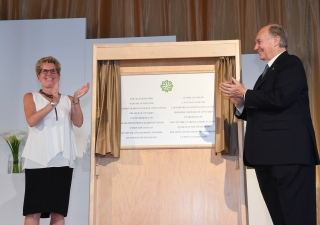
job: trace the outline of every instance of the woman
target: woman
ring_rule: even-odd
[[[40,59],[36,64],[36,72],[38,80],[43,87],[37,92],[24,94],[24,109],[27,122],[29,126],[29,135],[24,149],[22,155],[25,159],[24,167],[26,180],[23,213],[25,217],[25,225],[35,224],[39,224],[40,218],[49,218],[51,215],[51,225],[60,225],[64,224],[64,219],[67,215],[74,162],[77,155],[77,151],[73,131],[73,125],[80,127],[84,121],[79,99],[88,92],[89,88],[89,83],[88,83],[76,91],[73,96],[63,95],[59,93],[59,84],[61,67],[59,61],[53,57],[49,56]]]

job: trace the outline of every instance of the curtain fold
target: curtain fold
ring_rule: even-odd
[[[222,95],[219,88],[219,84],[226,81],[231,81],[233,76],[235,78],[235,57],[222,57],[215,63],[215,93],[214,102],[215,112],[215,150],[216,154],[218,153],[230,155],[234,156],[238,156],[238,128],[237,119],[234,115],[234,106],[232,102],[227,98]]]
[[[120,153],[121,123],[121,90],[120,67],[118,63],[114,61],[99,61],[98,69],[97,96],[96,133],[96,154],[103,155],[110,154],[115,157],[120,157]]]

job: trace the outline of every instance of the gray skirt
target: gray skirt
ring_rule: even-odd
[[[68,212],[69,201],[72,178],[73,168],[65,167],[50,167],[52,168],[34,169],[25,169],[25,192],[23,210],[23,215],[25,216],[29,214],[41,213],[41,218],[50,218],[50,212],[58,213],[66,217]]]

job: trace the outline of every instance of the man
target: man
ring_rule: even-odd
[[[272,24],[261,28],[256,37],[254,50],[258,52],[261,60],[267,63],[265,71],[258,79],[252,90],[246,89],[243,84],[234,79],[230,82],[220,83],[220,89],[223,95],[229,98],[236,105],[235,114],[239,119],[247,120],[244,148],[244,164],[255,168],[256,174],[262,194],[274,224],[279,225],[316,225],[316,210],[315,165],[320,164],[310,112],[306,75],[302,63],[298,57],[291,55],[286,51],[287,45],[287,36],[283,28],[277,24]]]

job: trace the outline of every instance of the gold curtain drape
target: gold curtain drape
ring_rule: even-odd
[[[237,120],[234,116],[234,106],[232,102],[227,98],[222,95],[219,87],[219,83],[227,81],[231,81],[233,76],[235,78],[235,57],[222,57],[215,63],[215,104],[214,102],[215,110],[215,152],[229,155],[238,156],[238,129]]]
[[[113,155],[115,157],[120,157],[120,148],[121,126],[121,95],[120,72],[120,67],[118,63],[114,61],[99,61],[98,70],[97,95],[97,103],[96,140],[96,154],[104,155],[109,154]]]

